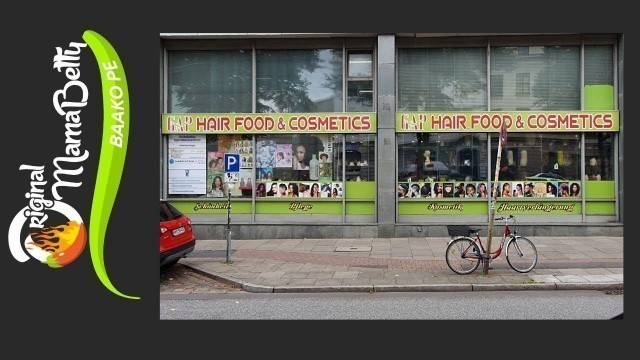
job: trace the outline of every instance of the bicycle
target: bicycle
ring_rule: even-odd
[[[526,273],[532,270],[537,263],[538,255],[537,250],[532,241],[524,237],[517,235],[516,229],[512,232],[508,221],[513,220],[515,228],[517,222],[514,215],[506,217],[495,218],[496,221],[505,221],[504,229],[500,245],[496,251],[490,253],[490,257],[486,255],[486,251],[479,235],[480,229],[471,228],[465,225],[451,225],[447,226],[448,232],[451,237],[446,250],[446,262],[448,266],[453,272],[463,275],[470,274],[479,267],[481,260],[489,259],[489,262],[501,255],[506,240],[505,255],[506,259],[510,267],[514,270],[521,273]]]

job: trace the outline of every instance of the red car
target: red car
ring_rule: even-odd
[[[176,264],[180,259],[194,250],[196,241],[190,219],[168,202],[161,200],[160,205],[159,241],[160,253],[160,266],[166,268]]]

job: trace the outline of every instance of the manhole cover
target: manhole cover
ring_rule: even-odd
[[[335,252],[370,252],[372,248],[371,246],[355,246],[347,247],[349,246],[345,247],[336,247],[334,251]]]

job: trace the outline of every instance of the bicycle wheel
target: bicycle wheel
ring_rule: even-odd
[[[506,258],[509,265],[517,272],[524,273],[531,271],[535,266],[537,262],[538,256],[536,247],[530,240],[524,237],[518,236],[516,237],[512,237],[508,242],[506,250]]]
[[[480,250],[476,243],[471,238],[463,237],[455,240],[450,243],[447,248],[445,257],[448,267],[455,273],[463,275],[468,274],[476,270],[480,263]]]

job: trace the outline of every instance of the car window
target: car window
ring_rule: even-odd
[[[170,211],[167,207],[166,204],[160,203],[160,221],[167,221],[173,219],[173,216]]]
[[[160,221],[166,221],[173,220],[182,216],[184,215],[177,209],[172,205],[168,203],[160,203]]]

